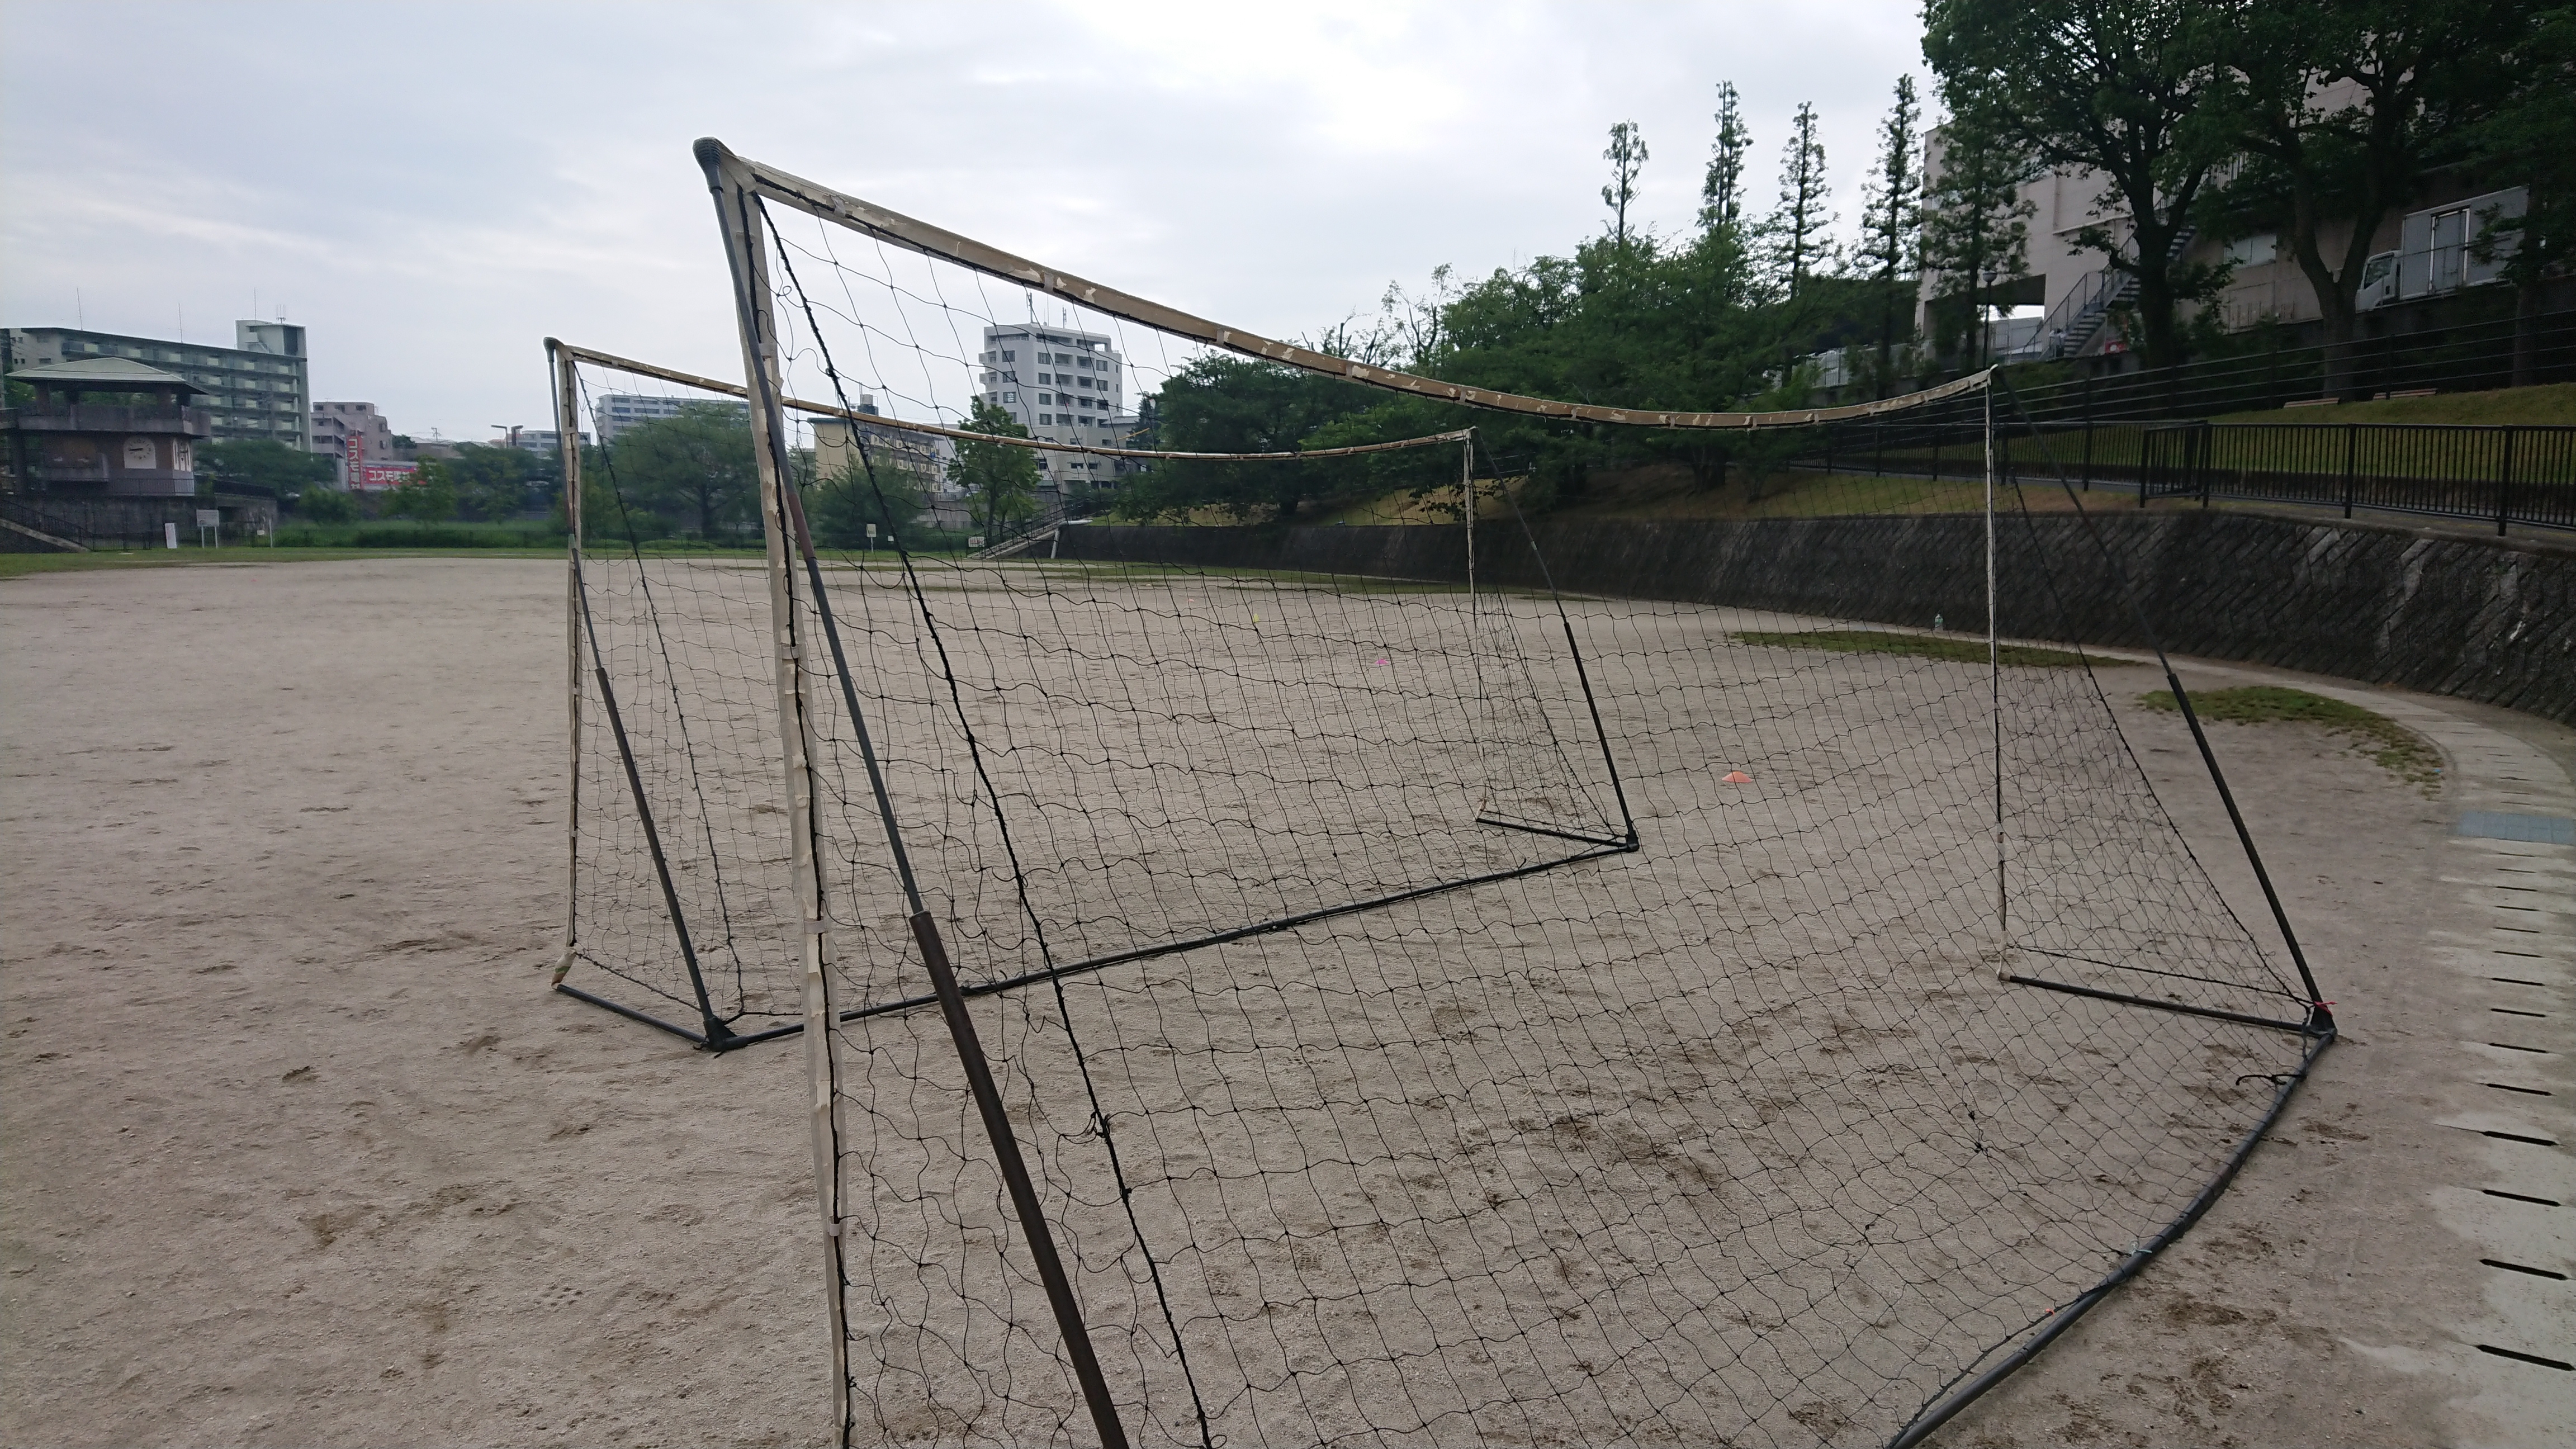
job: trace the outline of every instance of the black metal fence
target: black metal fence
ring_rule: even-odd
[[[269,540],[278,524],[275,499],[225,493],[203,497],[168,498],[89,496],[75,494],[0,492],[0,517],[21,527],[89,549],[120,550],[162,548],[173,527],[182,545],[193,547],[205,540],[233,546]],[[201,530],[198,520],[201,513],[215,514],[221,522]]]
[[[2346,402],[2435,391],[2447,393],[2576,381],[2576,312],[2561,311],[2525,318],[2506,316],[2365,337],[2335,347],[2277,345],[2288,334],[2275,329],[2236,334],[2226,340],[2227,352],[2170,368],[2120,370],[2116,359],[2012,367],[2024,406],[2040,421],[2207,418],[2338,396]]]
[[[2245,501],[2333,509],[2346,518],[2363,511],[2475,520],[2506,532],[2513,525],[2576,530],[2576,426],[2157,422],[2025,423],[1999,416],[1996,443],[1998,470],[2027,484],[2050,485],[2060,473],[2080,491],[2133,495],[2139,507],[2161,498]],[[1984,476],[1985,425],[1980,402],[1933,417],[1904,418],[1821,436],[1795,467],[1907,485],[1887,493],[1888,507],[1901,512],[1972,506],[1976,498],[1948,492]]]
[[[2141,428],[2133,477],[2142,500],[2158,496],[2198,496],[2336,508],[2347,518],[2358,509],[2492,520],[2502,533],[2510,523],[2576,529],[2576,426],[2490,426],[2235,424],[2183,423]]]

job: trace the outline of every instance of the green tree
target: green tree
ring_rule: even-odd
[[[1699,223],[1703,231],[1738,230],[1743,226],[1744,173],[1752,139],[1741,119],[1738,93],[1730,81],[1717,84],[1719,107],[1713,116],[1717,129],[1703,181]]]
[[[390,491],[384,502],[383,511],[388,516],[427,522],[443,521],[456,515],[458,503],[456,481],[446,461],[433,459],[418,461],[410,480]]]
[[[1919,264],[1922,184],[1917,167],[1920,108],[1912,75],[1899,77],[1892,107],[1881,128],[1879,157],[1864,192],[1862,241],[1859,254],[1878,291],[1879,330],[1874,393],[1884,398],[1890,390],[1898,317]]]
[[[1603,203],[1614,211],[1613,236],[1617,246],[1624,251],[1628,242],[1627,212],[1634,199],[1636,181],[1649,155],[1640,130],[1632,120],[1614,124],[1610,131],[1611,144],[1601,155],[1613,165],[1613,179],[1601,192]]]
[[[2209,213],[2236,236],[2275,231],[2313,288],[2324,321],[2329,396],[2348,390],[2360,282],[2382,221],[2414,197],[2427,170],[2448,157],[2509,85],[2499,63],[2521,23],[2523,6],[2491,0],[2252,0],[2237,7],[2222,104],[2253,162],[2210,197]]]
[[[2576,254],[2576,8],[2524,6],[2519,30],[2501,52],[2501,70],[2513,80],[2499,91],[2500,105],[2463,135],[2465,157],[2474,173],[2492,187],[2527,186],[2530,194],[2524,215],[2491,219],[2478,243],[2483,260],[2504,256],[2504,276],[2517,288],[2517,321],[2511,380],[2516,387],[2537,382],[2537,325],[2545,276],[2565,273]]]
[[[1384,395],[1358,384],[1254,360],[1218,355],[1200,358],[1177,371],[1156,393],[1162,447],[1179,451],[1225,453],[1294,452],[1323,425],[1370,410]],[[1122,488],[1113,512],[1127,518],[1149,518],[1200,507],[1220,507],[1239,520],[1292,521],[1304,505],[1349,483],[1355,474],[1323,463],[1241,463],[1178,459],[1161,461]]]
[[[808,513],[818,544],[840,550],[892,545],[896,536],[908,533],[927,507],[928,491],[922,479],[908,470],[877,459],[873,479],[865,465],[852,461],[833,475],[808,485]],[[880,535],[871,541],[868,525],[876,524]]]
[[[2214,295],[2226,280],[2225,269],[2184,263],[2180,253],[2214,169],[2236,157],[2239,137],[2223,106],[2204,105],[2229,84],[2221,69],[2230,45],[2227,8],[2211,0],[1927,0],[1924,54],[1941,85],[1952,146],[2030,156],[2040,167],[2093,171],[2103,184],[2095,204],[2108,220],[2077,231],[2075,244],[2107,253],[2111,267],[2136,279],[2135,315],[2145,361],[2156,368],[2182,362],[2186,349],[2178,308]]]
[[[1817,119],[1812,103],[1801,102],[1793,122],[1792,134],[1784,146],[1778,205],[1763,225],[1770,243],[1770,260],[1774,277],[1784,293],[1794,297],[1808,278],[1829,267],[1833,250],[1828,236],[1836,218],[1830,206],[1830,186],[1826,173],[1826,153],[1817,132]]]
[[[337,472],[331,458],[267,439],[200,442],[194,447],[195,469],[200,485],[212,484],[209,492],[244,485],[262,489],[282,500],[291,500],[310,488],[329,489]]]
[[[628,509],[678,523],[709,539],[740,531],[754,518],[758,504],[758,478],[748,414],[736,405],[690,404],[677,414],[624,429],[605,450],[601,473],[611,473]],[[594,525],[604,520],[590,516],[591,498],[585,496],[585,522]]]
[[[355,520],[361,512],[357,499],[348,492],[335,487],[309,486],[294,498],[290,506],[294,513],[308,521],[319,523],[340,523]]]
[[[1035,516],[1041,467],[1035,451],[1001,444],[960,440],[947,472],[951,483],[969,495],[969,513],[977,533],[990,537],[999,532],[1003,524]],[[1029,437],[1028,432],[997,404],[978,398],[962,430],[1000,437]]]
[[[2035,209],[2019,192],[2035,172],[2030,157],[1990,131],[1972,127],[1955,131],[1945,126],[1937,171],[1931,180],[1920,245],[1920,262],[1937,278],[1933,302],[1940,350],[1946,355],[1962,347],[1970,352],[1976,367],[1984,366],[1987,329],[1978,323],[1992,301],[1995,282],[2019,278],[2027,272],[2028,221]]]
[[[456,457],[445,464],[455,483],[460,510],[471,519],[500,520],[515,516],[530,506],[544,471],[539,456],[519,448],[466,443],[458,445]]]

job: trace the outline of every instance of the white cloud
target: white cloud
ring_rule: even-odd
[[[739,367],[713,217],[688,145],[696,136],[1097,280],[1271,335],[1309,334],[1445,262],[1471,277],[1597,233],[1604,133],[1615,120],[1637,120],[1654,152],[1641,191],[1644,219],[1670,234],[1690,226],[1719,79],[1738,84],[1757,138],[1756,202],[1766,204],[1788,118],[1801,99],[1819,106],[1841,214],[1855,213],[1872,133],[1899,72],[1919,69],[1916,10],[1907,0],[1779,4],[1024,4],[1020,5],[162,4],[12,0],[0,80],[0,319],[27,326],[87,323],[150,335],[225,336],[253,297],[309,326],[319,396],[375,400],[406,430],[479,437],[489,421],[542,422],[547,405],[538,341],[550,333],[712,374]],[[99,94],[90,56],[161,82]]]

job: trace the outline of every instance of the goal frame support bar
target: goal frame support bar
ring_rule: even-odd
[[[1021,448],[1028,450],[1156,460],[1200,460],[1226,462],[1276,462],[1301,461],[1405,450],[1467,440],[1472,430],[1461,429],[1394,441],[1298,451],[1258,453],[1218,453],[1095,446],[980,432],[920,422],[782,395],[779,401],[784,410],[963,441]],[[604,367],[747,400],[752,391],[744,386],[550,339],[548,345],[560,347],[568,357]]]
[[[2278,1088],[2267,1113],[2242,1138],[2219,1173],[2206,1183],[2190,1204],[2151,1241],[2135,1248],[2093,1287],[2033,1325],[2038,1331],[1994,1366],[1926,1406],[1925,1410],[1888,1442],[1886,1449],[1914,1449],[1944,1424],[2024,1365],[2187,1233],[2226,1191],[2255,1149],[2274,1128],[2320,1058],[2338,1037],[2330,1022],[2321,1030],[2308,1033],[2308,1044],[2298,1067],[2278,1080]]]
[[[844,1317],[836,1111],[839,1089],[831,1045],[827,921],[811,802],[820,789],[813,763],[817,743],[814,722],[803,698],[804,681],[819,669],[795,608],[795,562],[801,560],[851,729],[869,780],[891,860],[906,897],[909,921],[1017,1218],[1103,1449],[1126,1449],[1128,1441],[1016,1136],[930,910],[923,899],[856,692],[803,509],[787,466],[779,350],[756,198],[739,161],[710,140],[694,146],[718,215],[741,334],[774,609],[778,610],[780,695],[788,749],[793,809],[806,962],[806,1048],[815,1089],[812,1122],[819,1192],[826,1223],[837,1440],[846,1445],[851,1432],[847,1325]]]
[[[2137,1006],[2305,1035],[2313,1034],[2316,1029],[2310,1022],[2272,1018],[2060,982],[2005,972],[1998,978],[2007,983],[2043,989],[2120,1004]]]
[[[1987,387],[1992,368],[1927,390],[1883,400],[1825,408],[1762,412],[1659,411],[1573,403],[1471,387],[1353,361],[1219,324],[1035,262],[738,155],[710,136],[694,143],[704,165],[722,164],[737,173],[748,191],[871,238],[1055,296],[1100,313],[1252,357],[1393,392],[1486,409],[1546,418],[1669,429],[1742,431],[1869,418],[1910,409]]]

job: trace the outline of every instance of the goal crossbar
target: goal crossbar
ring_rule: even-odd
[[[784,410],[964,441],[1002,445],[1040,451],[1145,459],[1233,462],[1287,462],[1389,452],[1446,444],[1465,443],[1473,434],[1467,428],[1390,441],[1306,450],[1240,453],[1114,448],[987,433],[901,419],[857,409],[784,396],[779,399]],[[747,400],[752,395],[745,385],[721,381],[551,339],[546,344],[573,359]]]
[[[1766,411],[1685,411],[1626,408],[1548,399],[1463,385],[1352,360],[1221,324],[1052,268],[739,155],[712,137],[694,143],[701,165],[725,168],[745,190],[880,241],[1066,299],[1090,310],[1253,357],[1398,393],[1534,417],[1679,430],[1747,431],[1864,419],[1902,412],[1984,389],[1992,378],[1992,368],[1899,397],[1821,408]]]

